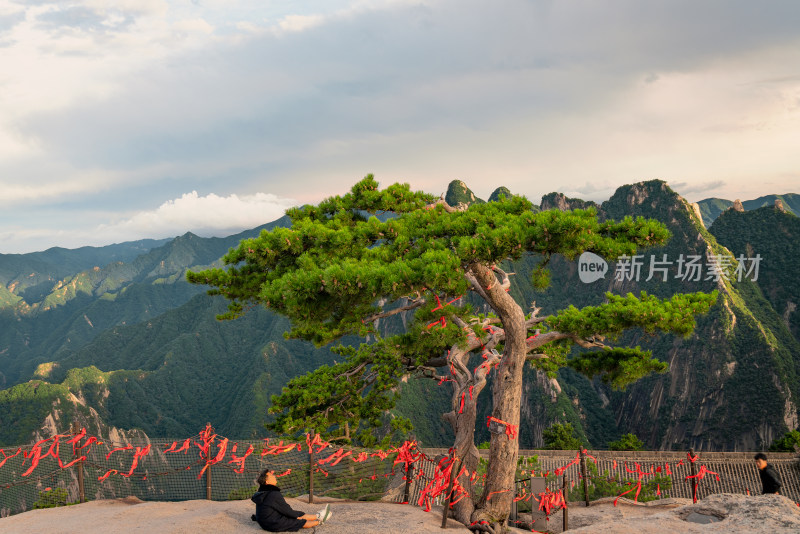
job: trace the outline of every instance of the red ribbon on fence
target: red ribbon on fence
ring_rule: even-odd
[[[74,453],[77,453],[77,451],[89,447],[95,443],[101,444],[103,443],[99,442],[98,438],[94,436],[91,436],[84,445],[80,446],[75,446],[77,445],[73,444],[73,449]]]
[[[352,450],[345,453],[343,448],[340,448],[332,454],[326,458],[322,459],[317,462],[320,466],[330,462],[331,467],[336,465],[342,460],[346,457],[352,454]]]
[[[642,481],[645,476],[654,475],[654,471],[652,467],[649,473],[642,470],[640,464],[637,462],[635,463],[636,471],[629,469],[626,461],[625,466],[625,470],[629,473],[637,475],[637,482],[635,486],[629,490],[618,495],[614,502],[614,506],[617,506],[618,499],[634,490],[636,490],[634,501],[638,503],[638,497],[642,488]],[[660,485],[658,483],[657,494],[660,495]]]
[[[377,457],[381,459],[381,460],[385,460],[388,457],[389,453],[385,451],[381,450],[379,450],[369,456],[373,457]]]
[[[174,453],[182,452],[187,453],[190,447],[191,438],[187,438],[183,443],[181,447],[177,449],[177,441],[173,441],[172,445],[163,452],[168,453],[176,452]]]
[[[24,459],[31,458],[31,464],[27,470],[20,475],[23,476],[28,476],[38,465],[41,460],[49,456],[54,458],[58,463],[61,468],[68,467],[85,458],[84,457],[74,460],[65,466],[59,456],[59,439],[69,436],[60,434],[53,437],[38,441],[33,446],[30,452],[23,452]],[[42,446],[52,439],[53,441],[48,451],[42,455]]]
[[[235,454],[239,443],[235,443],[231,451],[231,460],[227,463],[238,465],[237,469],[234,469],[234,472],[239,473],[244,472],[246,458],[251,455],[254,450],[254,447],[251,443],[243,456],[238,456]]]
[[[136,447],[136,449],[130,470],[126,474],[121,473],[121,476],[130,477],[137,466],[140,458],[145,456],[150,453],[151,445],[147,445],[146,447]]]
[[[80,432],[75,435],[65,443],[69,444],[75,444],[86,436],[86,428],[82,427]]]
[[[539,503],[539,510],[545,512],[549,521],[549,516],[553,510],[558,510],[567,507],[567,504],[561,491],[553,492],[546,488],[545,492],[540,493],[538,499],[536,499]]]
[[[697,484],[693,485],[693,501],[696,502],[697,500],[696,494],[699,483],[705,476],[706,474],[710,474],[715,475],[717,481],[719,481],[719,477],[718,473],[708,470],[705,465],[701,465],[700,469],[696,475],[689,475],[684,478],[687,480],[693,478],[697,478]]]
[[[133,445],[128,445],[124,447],[117,447],[112,449],[106,456],[106,460],[108,460],[113,453],[118,451],[122,451],[133,450]]]
[[[517,495],[514,499],[514,502],[525,501],[529,501],[532,496],[532,494],[528,494],[525,489],[526,488],[523,488],[521,493]]]
[[[570,467],[579,463],[580,461],[580,454],[578,451],[574,460],[568,464],[556,469],[555,470],[554,472],[556,476],[560,476]],[[614,467],[616,468],[616,464]]]
[[[103,475],[97,478],[101,482],[107,479],[110,475],[119,473],[118,472],[118,471],[114,469],[110,469]]]
[[[0,449],[0,453],[4,456],[2,460],[0,460],[0,467],[2,467],[6,462],[8,460],[15,457],[21,453],[22,452],[22,448],[21,447],[16,450],[18,451],[12,455],[7,455],[4,450],[5,449]]]
[[[267,447],[261,452],[261,456],[272,455],[277,455],[285,453],[293,450],[298,446],[294,444],[283,445],[283,439],[279,443],[279,444]]]
[[[320,434],[315,434],[313,440],[310,438],[310,434],[306,434],[306,441],[309,451],[309,452],[313,452],[318,453],[326,448],[331,444],[328,442],[323,442],[321,438]],[[313,451],[314,446],[318,447],[317,451]]]

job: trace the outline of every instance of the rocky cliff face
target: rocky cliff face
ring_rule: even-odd
[[[665,296],[679,291],[720,290],[720,300],[711,313],[699,319],[695,333],[687,339],[664,336],[651,339],[635,335],[629,340],[640,343],[671,364],[666,375],[647,378],[634,385],[626,392],[612,395],[612,404],[619,427],[643,437],[650,446],[659,448],[694,447],[698,450],[753,450],[768,446],[772,440],[797,424],[798,389],[797,356],[800,348],[754,282],[744,277],[737,279],[733,254],[719,244],[688,204],[662,182],[653,181],[620,188],[613,197],[602,205],[603,215],[617,219],[625,215],[653,217],[665,222],[674,235],[663,249],[645,252],[645,265],[665,258],[671,262],[665,281],[658,273],[649,283],[643,271],[641,280],[609,281],[608,288],[619,293],[641,290]],[[698,256],[705,265],[698,279],[678,276],[678,259]],[[708,267],[717,257],[731,264],[726,270],[727,277],[713,277]]]
[[[585,209],[589,207],[599,207],[594,201],[586,201],[579,199],[568,197],[561,193],[553,192],[543,196],[541,202],[540,209],[543,210],[557,209],[561,211],[564,211],[576,209]]]
[[[680,292],[720,290],[720,300],[708,315],[699,318],[696,330],[688,339],[667,335],[652,336],[636,331],[620,339],[619,344],[640,345],[671,365],[667,374],[647,377],[621,392],[613,392],[573,374],[559,373],[565,392],[576,404],[577,419],[595,445],[605,423],[598,423],[612,413],[614,432],[635,432],[649,447],[664,449],[693,447],[698,450],[753,450],[768,446],[772,440],[797,425],[799,346],[779,314],[765,299],[758,285],[747,278],[736,280],[734,255],[706,230],[696,209],[661,181],[656,180],[621,187],[598,210],[599,217],[619,220],[626,216],[654,218],[666,224],[673,236],[663,248],[642,250],[634,262],[640,266],[615,277],[619,263],[610,262],[607,277],[587,285],[579,281],[575,263],[562,260],[553,263],[553,283],[545,294],[525,294],[523,298],[536,301],[550,313],[571,304],[580,306],[602,302],[605,290],[618,294],[646,292],[664,297]],[[542,208],[574,209],[585,204],[553,193],[542,200]],[[725,271],[729,279],[713,276],[713,262],[730,262]],[[699,265],[696,272],[686,266],[690,259]]]
[[[716,220],[709,230],[720,243],[729,248],[735,256],[750,258],[760,257],[757,284],[766,298],[790,330],[795,339],[800,339],[800,316],[797,312],[797,307],[800,302],[800,285],[796,282],[800,276],[800,218],[786,211],[778,198],[774,206],[767,206],[750,211],[732,209],[725,212]]]

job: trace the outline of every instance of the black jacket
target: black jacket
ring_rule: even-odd
[[[296,511],[291,508],[285,500],[281,493],[279,488],[273,485],[260,485],[259,490],[250,498],[256,505],[256,510],[255,519],[264,530],[276,532],[298,531],[304,525],[305,521],[298,518],[305,514],[300,511]]]
[[[763,490],[763,494],[773,494],[778,492],[782,484],[778,475],[773,466],[767,464],[765,468],[758,471],[762,482]]]

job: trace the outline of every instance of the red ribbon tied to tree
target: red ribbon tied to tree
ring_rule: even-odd
[[[430,511],[431,504],[431,500],[444,493],[450,484],[451,474],[457,459],[455,455],[442,458],[437,465],[434,471],[434,478],[423,488],[417,505],[423,507],[426,512]],[[458,478],[468,470],[465,465],[454,479],[450,493],[444,496],[445,500],[449,496],[451,500],[451,507],[469,494],[465,488],[458,482]],[[454,499],[455,495],[459,496]]]
[[[418,461],[423,456],[422,452],[413,453],[417,445],[416,441],[405,441],[396,451],[398,455],[393,463],[393,467],[399,463],[403,463],[406,470],[408,470],[408,466]]]
[[[487,427],[490,427],[491,422],[493,421],[506,427],[506,431],[505,432],[509,439],[516,439],[518,436],[518,426],[506,422],[491,416],[487,416]]]

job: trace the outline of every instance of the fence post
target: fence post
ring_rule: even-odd
[[[313,447],[309,447],[309,492],[308,503],[313,504],[314,480],[314,465],[315,459],[314,454]],[[311,439],[313,443],[315,433],[313,429],[310,434]]]
[[[212,478],[211,474],[212,468],[211,464],[208,464],[206,470],[206,500],[212,500]]]
[[[568,514],[567,499],[568,497],[566,472],[563,476],[562,491],[562,496],[564,500],[565,505],[562,510],[562,532],[566,532],[568,529]]]
[[[580,457],[580,463],[582,475],[583,483],[584,500],[587,507],[589,506],[588,487],[588,480],[586,462],[586,458],[583,449],[579,449]]]
[[[81,503],[86,502],[85,496],[84,473],[84,461],[80,461],[75,464],[76,468],[78,485],[79,502]],[[78,434],[80,431],[80,426],[78,422],[73,422],[71,430],[72,434]],[[73,455],[75,458],[78,454],[76,448],[80,444],[77,442],[73,444]]]
[[[509,520],[516,523],[518,516],[518,511],[516,498],[517,496],[517,488],[518,486],[516,480],[514,482],[514,494],[512,500],[510,512],[509,516]]]
[[[693,502],[696,503],[697,501],[697,486],[698,484],[696,476],[697,474],[695,462],[695,454],[693,448],[690,448],[689,451],[690,458],[689,459],[690,469],[692,476],[692,488]]]
[[[413,477],[414,465],[410,461],[407,465],[406,474],[406,478],[404,492],[404,497],[403,499],[404,503],[408,504],[410,500],[410,491],[411,481]]]
[[[211,457],[211,445],[209,442],[209,448],[207,452],[206,463],[205,467],[206,473],[206,500],[212,500],[212,485],[211,474],[212,466],[209,462]],[[209,421],[206,426],[210,433],[214,432]]]

